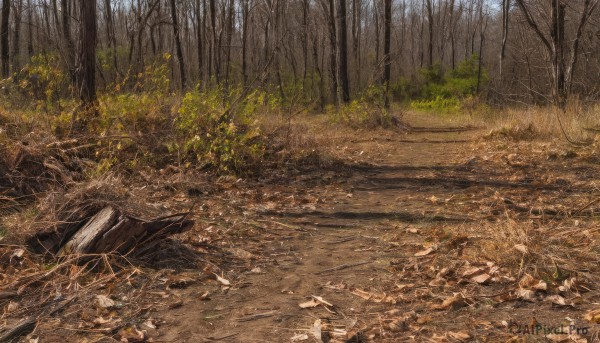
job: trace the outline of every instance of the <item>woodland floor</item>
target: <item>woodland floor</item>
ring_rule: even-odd
[[[343,164],[308,172],[272,173],[253,180],[224,178],[216,180],[147,173],[131,193],[143,195],[153,207],[175,212],[195,206],[196,228],[174,239],[159,258],[161,269],[141,269],[129,280],[97,291],[111,296],[118,304],[110,310],[98,310],[83,300],[72,305],[64,313],[41,323],[32,336],[43,342],[107,342],[134,337],[137,332],[145,332],[142,340],[158,342],[403,342],[494,342],[597,341],[600,326],[584,319],[586,312],[600,308],[598,285],[598,209],[600,165],[591,152],[576,152],[557,142],[484,139],[488,128],[459,128],[439,117],[408,115],[406,120],[417,129],[410,133],[373,132],[350,138],[337,148]],[[569,335],[519,332],[532,325],[543,329],[568,324],[587,331]],[[134,328],[132,333],[106,334],[111,323]],[[184,261],[188,250],[202,259]],[[213,271],[223,278],[215,281]]]

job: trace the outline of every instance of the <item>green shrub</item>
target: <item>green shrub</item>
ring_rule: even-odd
[[[335,109],[330,108],[329,111],[334,113],[334,118],[339,121],[342,121],[351,126],[360,127],[389,127],[393,122],[393,118],[385,107],[385,101],[386,91],[384,86],[380,85],[371,85],[356,99],[348,104],[342,105]]]
[[[444,113],[453,113],[459,111],[461,108],[461,101],[454,97],[448,98],[439,96],[434,99],[413,100],[411,103],[411,108],[418,110],[427,111],[432,111]]]
[[[461,63],[453,70],[444,73],[442,66],[438,65],[421,70],[421,75],[424,81],[419,99],[411,101],[411,107],[415,109],[436,111],[452,113],[462,109],[463,102],[476,97],[478,90],[478,82],[481,89],[488,81],[488,75],[485,70],[481,70],[481,78],[479,78],[479,59],[477,55],[473,55],[470,59],[466,60]]]
[[[266,97],[258,91],[246,96],[239,110],[233,111],[228,103],[223,104],[221,89],[205,91],[196,90],[185,94],[176,119],[176,129],[179,138],[170,148],[177,149],[190,162],[198,162],[205,166],[212,166],[222,172],[242,172],[247,166],[252,165],[259,161],[264,153],[264,145],[261,138],[261,134],[253,117],[260,105],[265,103]]]

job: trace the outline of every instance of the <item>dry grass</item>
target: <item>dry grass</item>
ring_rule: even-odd
[[[574,142],[590,142],[595,136],[594,130],[600,126],[600,106],[584,106],[578,102],[572,102],[565,111],[552,107],[509,108],[497,111],[481,120],[485,125],[491,128],[489,138],[504,138],[518,141],[523,140],[555,139],[559,137],[565,137]]]
[[[515,276],[521,276],[526,273],[537,276],[540,278],[557,282],[569,276],[583,275],[587,277],[597,279],[592,273],[598,269],[597,262],[600,258],[600,252],[594,243],[600,236],[600,229],[591,227],[587,228],[568,224],[569,220],[559,224],[541,224],[531,221],[525,222],[515,221],[509,217],[499,222],[491,223],[484,223],[477,232],[482,238],[471,251],[474,261],[491,260],[513,271]]]

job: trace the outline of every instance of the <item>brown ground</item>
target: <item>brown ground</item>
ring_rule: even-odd
[[[31,337],[39,337],[39,342],[69,341],[106,342],[132,338],[141,330],[146,340],[157,342],[330,342],[454,342],[597,341],[598,326],[583,319],[587,311],[598,309],[598,226],[595,215],[600,208],[596,178],[600,170],[592,148],[575,152],[551,142],[515,142],[508,140],[484,140],[485,129],[456,130],[437,118],[409,116],[408,121],[414,126],[427,127],[406,135],[387,131],[362,133],[335,147],[345,164],[289,176],[273,173],[254,180],[222,178],[213,183],[187,177],[147,175],[150,185],[143,191],[156,190],[147,204],[170,211],[188,208],[196,201],[196,227],[160,255],[161,270],[141,268],[130,280],[98,289],[118,303],[110,310],[95,309],[90,302],[78,302],[60,316],[42,324]],[[589,329],[588,334],[550,336],[515,333],[520,326],[539,325],[546,328],[571,324]],[[317,329],[322,330],[320,340],[314,336]],[[226,280],[216,281],[213,272]],[[187,255],[201,258],[181,260]]]

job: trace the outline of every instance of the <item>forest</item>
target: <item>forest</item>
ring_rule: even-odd
[[[600,342],[600,183],[600,0],[0,0],[0,342],[422,342]]]

